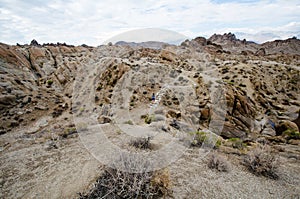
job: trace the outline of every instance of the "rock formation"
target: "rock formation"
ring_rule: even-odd
[[[59,178],[58,176],[81,172],[81,168],[86,166],[85,172],[87,176],[95,177],[96,163],[81,154],[83,149],[73,144],[72,139],[77,139],[78,133],[73,122],[73,117],[84,114],[89,111],[94,114],[97,121],[112,133],[107,136],[115,142],[124,142],[127,138],[121,130],[112,127],[117,120],[127,128],[137,125],[144,129],[156,129],[162,137],[154,138],[155,147],[158,148],[165,137],[174,137],[179,131],[182,135],[179,140],[185,140],[193,131],[201,132],[210,129],[224,143],[229,143],[233,140],[240,140],[251,147],[260,143],[267,143],[280,151],[287,150],[299,162],[300,155],[297,151],[299,147],[300,111],[300,41],[295,38],[258,44],[244,40],[237,39],[234,34],[229,33],[222,35],[213,35],[208,39],[200,37],[182,42],[179,46],[167,45],[160,43],[128,44],[121,43],[91,47],[86,45],[74,46],[63,43],[40,45],[35,39],[28,45],[13,46],[0,43],[0,104],[1,110],[0,133],[2,158],[0,166],[2,173],[0,184],[3,191],[1,197],[6,197],[16,193],[16,197],[33,197],[35,191],[40,190],[39,194],[46,194],[34,180],[29,182],[37,187],[22,189],[36,172],[46,182],[51,172],[57,172],[55,180],[70,182],[77,181],[73,178]],[[56,158],[50,161],[61,161],[68,166],[62,168],[54,166],[57,170],[46,173],[52,163],[44,163],[44,156]],[[93,92],[91,103],[84,104],[85,97],[80,101],[74,100],[77,89],[84,86],[87,100]],[[70,190],[71,195],[61,191],[59,197],[73,197],[82,187],[76,183],[65,188]],[[229,148],[225,144],[226,153],[233,154],[243,153]],[[71,155],[64,160],[58,160],[62,153]],[[82,183],[86,185],[91,182],[85,177]],[[30,166],[43,169],[32,170]],[[70,167],[72,160],[77,164]],[[155,100],[150,99],[154,92]],[[85,78],[92,78],[88,83]],[[23,161],[23,153],[27,154]],[[157,47],[150,48],[152,44]],[[46,174],[40,172],[44,169]],[[215,89],[221,89],[214,93]],[[121,113],[125,116],[119,117]]]

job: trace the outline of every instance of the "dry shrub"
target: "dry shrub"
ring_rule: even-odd
[[[129,145],[130,145],[138,149],[142,149],[144,150],[153,148],[151,146],[150,140],[153,138],[149,137],[146,137],[148,138],[138,138],[130,141]]]
[[[169,195],[171,194],[170,189],[172,184],[171,183],[169,170],[167,169],[161,169],[163,170],[156,171],[152,177],[151,181],[151,185],[154,189],[159,191],[163,196]]]
[[[213,153],[210,157],[209,159],[208,166],[210,169],[216,169],[217,171],[224,172],[228,172],[230,168],[229,164],[226,159],[222,156],[218,155],[215,153]]]
[[[246,166],[249,170],[250,171],[256,175],[262,175],[273,179],[277,179],[278,178],[277,171],[279,164],[278,160],[275,156],[275,155],[271,153],[269,148],[263,147],[265,148],[257,148],[252,151],[249,152],[245,158],[244,162]]]
[[[85,194],[79,194],[80,199],[110,198],[116,199],[131,198],[137,198],[141,199],[146,198],[159,198],[172,195],[170,190],[171,186],[170,175],[168,170],[164,169],[156,171],[151,171],[147,172],[145,171],[134,173],[129,172],[119,169],[115,168],[105,167],[103,174],[99,177],[94,186],[94,188]],[[132,165],[137,164],[130,158],[126,158],[122,157],[123,165]],[[147,162],[143,162],[141,167],[146,167]]]

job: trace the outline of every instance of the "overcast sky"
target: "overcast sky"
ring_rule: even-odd
[[[11,44],[21,43],[19,44],[30,43],[31,39],[36,39],[39,43],[58,42],[64,42],[75,45],[86,44],[96,46],[101,44],[113,36],[123,32],[140,28],[159,28],[171,30],[185,35],[192,38],[198,36],[209,36],[214,33],[237,32],[243,32],[237,35],[250,38],[256,33],[260,40],[267,40],[273,37],[286,38],[294,35],[298,36],[300,32],[300,0],[294,0],[217,0],[118,0],[44,0],[0,0],[0,42]]]

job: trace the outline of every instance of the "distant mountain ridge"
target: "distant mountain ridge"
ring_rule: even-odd
[[[124,46],[136,47],[140,47],[156,49],[161,49],[165,46],[168,45],[172,45],[164,42],[154,41],[138,42],[140,43],[133,42],[119,41],[115,43],[115,45]]]
[[[204,37],[196,37],[195,39],[189,40],[188,39],[181,43],[181,45],[189,45],[187,46],[193,45],[205,47],[210,49],[214,48],[213,52],[214,51],[225,51],[234,53],[263,54],[274,54],[278,53],[291,54],[295,54],[300,55],[300,40],[295,37],[290,38],[285,40],[278,40],[270,41],[260,44],[256,43],[252,41],[248,41],[245,39],[240,39],[234,34],[229,32],[224,34],[214,34],[207,39]],[[139,47],[155,49],[162,49],[173,44],[157,41],[135,42],[118,41],[114,45],[122,46]]]
[[[294,36],[298,38],[300,37],[300,33],[298,32],[293,32],[275,31],[271,32],[265,31],[261,31],[263,32],[254,33],[236,32],[234,32],[237,38],[243,39],[245,38],[250,41],[261,44],[269,41],[280,40],[285,40],[285,39],[294,37]]]
[[[300,40],[295,37],[290,38],[285,40],[278,40],[267,42],[260,44],[258,44],[252,41],[248,41],[245,39],[241,40],[236,37],[234,33],[227,33],[223,34],[215,34],[211,36],[211,37],[207,39],[203,37],[198,37],[194,39],[185,41],[180,45],[187,46],[197,46],[204,49],[209,49],[214,51],[223,52],[234,53],[234,54],[238,53],[249,54],[249,55],[254,54],[264,55],[271,54],[283,54],[300,55]]]

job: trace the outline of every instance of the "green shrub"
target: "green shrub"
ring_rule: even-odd
[[[290,129],[288,129],[284,131],[283,134],[286,138],[287,136],[287,139],[300,139],[300,133],[297,131]]]
[[[50,87],[53,83],[53,80],[47,80],[47,83]]]
[[[242,149],[247,146],[245,145],[247,144],[243,143],[243,142],[240,138],[229,138],[228,141],[231,142],[233,148]]]
[[[222,141],[221,140],[216,134],[208,132],[198,131],[197,132],[193,132],[189,134],[193,136],[193,139],[191,145],[197,147],[201,147],[204,143],[204,146],[218,148],[220,147]]]
[[[57,134],[60,136],[64,138],[66,138],[70,135],[77,133],[77,131],[76,127],[70,127],[72,128],[67,128],[62,132]]]

